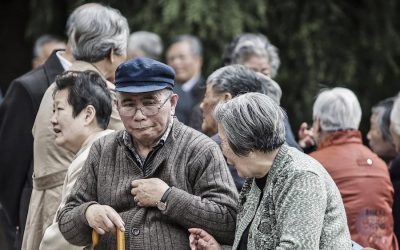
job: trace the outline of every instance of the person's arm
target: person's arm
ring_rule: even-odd
[[[85,246],[91,243],[91,235],[92,227],[90,227],[85,215],[86,211],[88,207],[97,203],[97,168],[96,168],[100,152],[99,140],[92,145],[89,155],[73,188],[70,195],[68,197],[65,206],[57,213],[57,220],[59,224],[59,228],[65,239],[75,245]]]
[[[320,177],[311,172],[302,171],[304,172],[296,172],[292,174],[284,180],[283,188],[275,191],[276,203],[276,216],[277,226],[281,231],[279,242],[276,248],[277,250],[292,249],[319,249],[319,245],[327,203],[327,196],[325,186]]]
[[[211,147],[207,146],[204,151],[198,153],[186,167],[192,171],[198,171],[195,182],[196,183],[192,183],[193,189],[193,195],[187,192],[178,188],[172,187],[167,200],[167,209],[161,212],[185,228],[196,227],[203,229],[212,235],[220,244],[231,244],[233,243],[236,220],[238,195],[234,184],[220,149],[216,145]]]

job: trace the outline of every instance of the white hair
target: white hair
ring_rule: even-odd
[[[138,31],[131,34],[128,40],[128,52],[132,52],[138,50],[142,51],[145,55],[147,57],[154,59],[158,59],[162,53],[163,49],[163,44],[161,39],[160,36],[155,33],[150,32],[146,31]]]
[[[358,129],[361,119],[362,113],[360,105],[358,100],[355,94],[351,90],[341,87],[337,87],[332,89],[324,90],[320,93],[314,103],[313,110],[313,115],[314,119],[318,119],[320,123],[321,129],[324,131],[334,131],[350,129]]]
[[[259,151],[267,153],[279,148],[285,141],[285,127],[284,122],[286,115],[282,108],[273,100],[265,94],[257,93],[246,93],[232,99],[224,103],[219,103],[214,110],[214,118],[223,128],[230,147],[235,154],[239,156],[247,156],[250,152]]]
[[[390,121],[393,126],[392,126],[395,130],[396,134],[400,136],[400,93],[396,98],[396,99],[393,106],[390,116]]]
[[[78,60],[90,62],[96,62],[101,60],[110,55],[111,50],[113,50],[115,54],[120,55],[126,53],[129,30],[128,23],[125,17],[117,10],[107,6],[92,3],[80,6],[72,13],[67,22],[67,30],[73,56]]]

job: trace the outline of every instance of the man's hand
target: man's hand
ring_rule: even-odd
[[[189,239],[190,249],[193,250],[222,250],[222,248],[220,244],[209,234],[204,230],[199,228],[190,228],[189,230],[190,234]]]
[[[301,148],[307,148],[312,146],[315,145],[315,140],[314,142],[313,134],[312,130],[307,128],[308,127],[307,123],[303,122],[300,126],[299,130],[298,131],[298,137],[299,139],[298,144],[299,144]]]
[[[151,178],[149,179],[144,179],[136,180],[132,181],[132,185],[131,194],[133,195],[134,199],[138,206],[145,207],[155,207],[157,202],[161,200],[162,196],[169,187],[165,182],[158,178]]]
[[[123,219],[120,216],[114,209],[109,206],[105,205],[94,204],[89,206],[85,212],[85,216],[88,222],[89,226],[93,228],[98,233],[101,235],[105,234],[105,232],[115,232],[116,227],[120,229],[121,231],[125,231]]]

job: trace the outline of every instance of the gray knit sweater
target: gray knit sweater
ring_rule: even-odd
[[[240,195],[240,211],[238,215],[237,227],[233,249],[237,249],[239,242],[245,229],[250,224],[247,249],[304,250],[351,250],[351,242],[343,203],[337,187],[325,169],[315,160],[294,148],[283,145],[279,151],[268,174],[264,190],[260,190],[253,179],[248,179],[245,184]]]
[[[125,229],[126,249],[189,249],[187,228],[194,227],[203,228],[209,232],[220,242],[226,244],[232,244],[234,236],[237,201],[238,195],[223,156],[217,144],[207,137],[175,120],[172,129],[165,143],[157,152],[152,161],[152,171],[145,177],[142,170],[136,163],[122,140],[122,131],[114,133],[101,139],[93,144],[88,158],[66,204],[57,217],[60,230],[65,238],[74,245],[89,245],[91,241],[91,231],[84,214],[88,206],[95,202],[113,207],[120,215],[125,223]],[[141,208],[136,205],[130,192],[132,180],[143,178],[160,178],[173,187],[167,199],[167,209],[161,212],[156,208]],[[99,249],[114,249],[116,245],[115,235],[107,234],[100,238]]]

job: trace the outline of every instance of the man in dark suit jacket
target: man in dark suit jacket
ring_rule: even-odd
[[[197,37],[190,35],[182,35],[174,38],[167,51],[166,55],[167,63],[175,70],[176,76],[175,80],[178,86],[180,86],[182,90],[188,94],[192,101],[191,113],[191,117],[187,117],[186,120],[190,120],[188,125],[198,130],[201,130],[201,124],[202,118],[199,105],[203,98],[206,88],[204,79],[201,75],[201,69],[203,61],[202,56],[202,46],[200,41]],[[177,111],[179,118],[180,107],[183,103],[178,102]]]
[[[21,245],[32,188],[33,143],[32,128],[42,98],[49,85],[53,82],[58,74],[64,71],[62,64],[54,51],[47,61],[39,67],[21,76],[13,81],[0,107],[0,202],[3,207],[3,216],[0,216],[4,221],[0,221],[0,224],[6,225],[6,236],[9,241],[9,245],[19,249]]]

